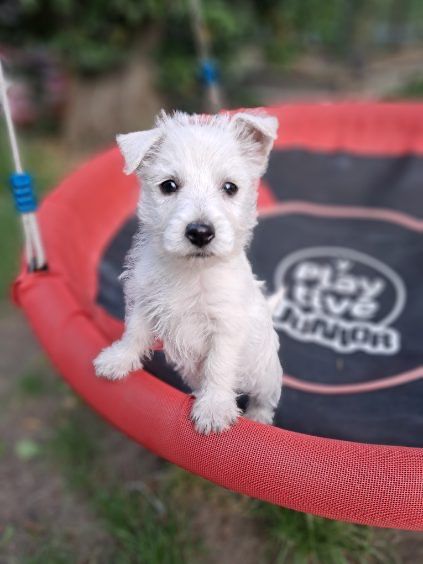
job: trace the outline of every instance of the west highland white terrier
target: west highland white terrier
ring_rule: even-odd
[[[94,362],[96,374],[115,381],[142,367],[143,358],[148,357],[156,340],[161,340],[166,357],[176,368],[195,395],[191,416],[197,431],[206,434],[223,431],[232,425],[240,414],[236,399],[238,394],[248,394],[249,400],[245,415],[253,420],[271,424],[280,397],[282,370],[278,356],[279,340],[273,326],[270,306],[262,291],[262,284],[254,277],[246,252],[257,218],[257,197],[258,183],[266,168],[278,125],[277,119],[259,111],[205,116],[177,112],[171,115],[160,114],[153,129],[118,136],[117,141],[125,161],[125,174],[137,173],[142,186],[138,210],[140,228],[127,259],[123,275],[126,309],[124,334],[121,339],[102,351]]]

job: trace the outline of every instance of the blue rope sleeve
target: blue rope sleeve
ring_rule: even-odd
[[[32,178],[29,174],[24,172],[25,173],[13,173],[10,177],[10,183],[16,209],[20,214],[34,212],[37,208],[37,203],[34,191]]]
[[[218,80],[218,73],[217,68],[215,64],[212,60],[208,59],[201,60],[200,69],[200,73],[201,79],[204,84],[209,85],[216,83]]]

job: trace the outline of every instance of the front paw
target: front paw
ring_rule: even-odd
[[[143,366],[139,355],[130,350],[119,340],[103,350],[96,358],[93,363],[95,370],[97,376],[106,378],[110,380],[118,380],[122,379],[131,372],[142,368]]]
[[[207,393],[201,394],[195,399],[191,413],[191,419],[194,423],[195,428],[197,432],[207,435],[211,433],[219,433],[229,428],[237,419],[241,412],[237,407],[235,395],[221,392]]]

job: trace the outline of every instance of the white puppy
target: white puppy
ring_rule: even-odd
[[[255,279],[245,253],[251,238],[257,215],[256,206],[258,181],[267,168],[268,157],[278,128],[278,120],[263,113],[241,113],[210,116],[190,115],[178,112],[170,116],[163,113],[158,117],[154,129],[117,136],[117,140],[125,161],[125,173],[136,173],[143,182],[138,211],[140,230],[127,259],[126,270],[123,275],[126,303],[126,326],[122,338],[101,352],[94,362],[97,375],[114,380],[121,379],[132,371],[142,368],[142,359],[149,355],[155,340],[161,340],[166,356],[175,366],[196,397],[191,416],[197,430],[205,434],[226,430],[240,414],[236,401],[237,393],[250,395],[246,416],[260,422],[271,423],[280,397],[282,370],[278,356],[279,341],[272,324],[271,311],[261,290],[262,284]]]

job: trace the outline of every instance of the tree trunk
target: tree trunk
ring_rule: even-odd
[[[131,54],[123,67],[106,75],[90,78],[75,75],[71,78],[69,100],[65,116],[64,131],[65,141],[70,150],[79,151],[113,143],[117,133],[131,131],[151,127],[153,117],[163,105],[156,87],[156,79],[153,65],[149,56],[150,49],[137,47]]]

